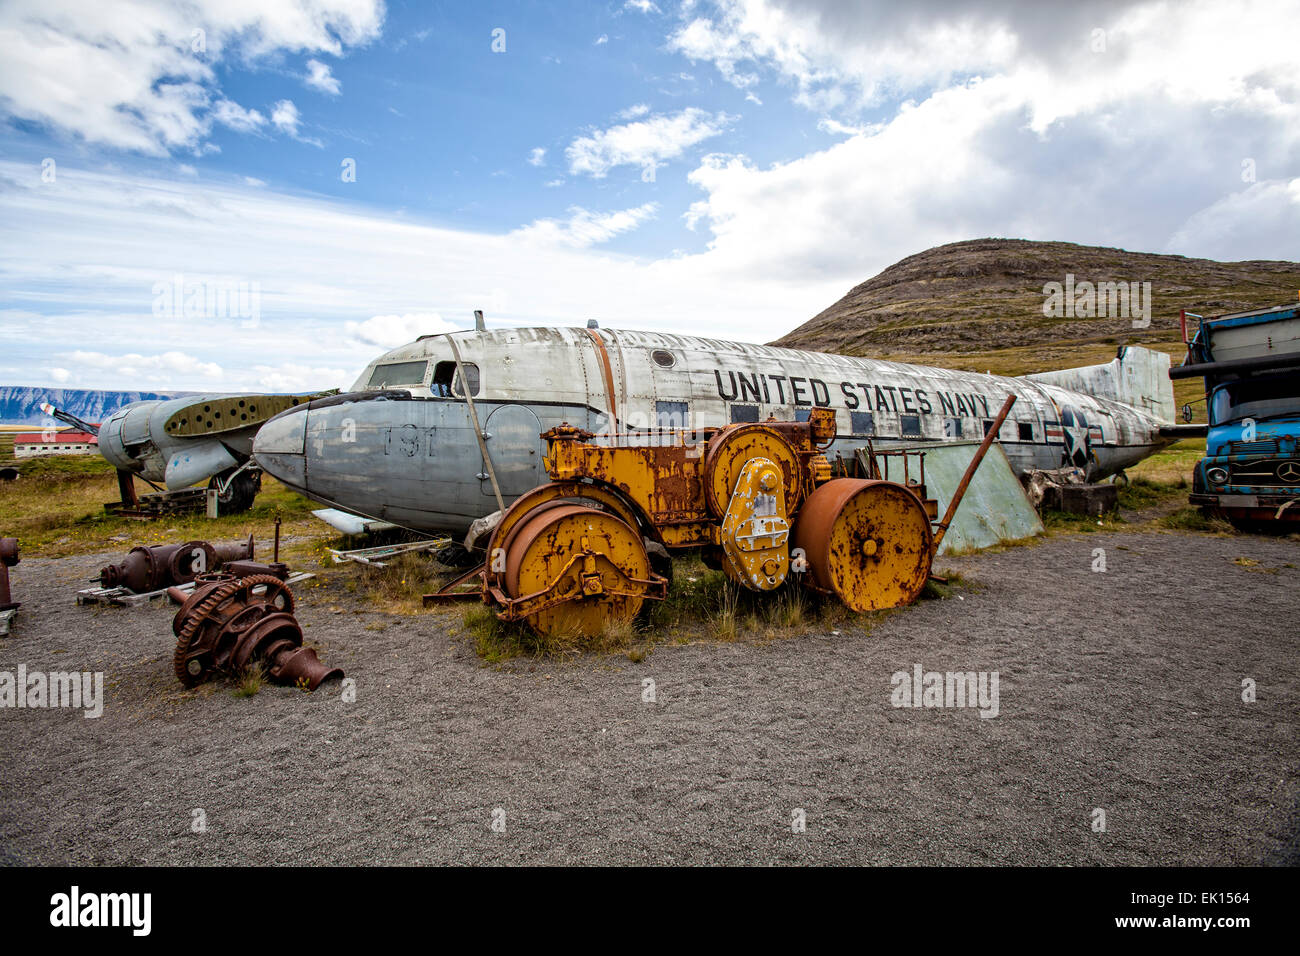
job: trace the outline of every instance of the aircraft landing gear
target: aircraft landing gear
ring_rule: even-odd
[[[218,490],[218,514],[238,514],[246,511],[252,506],[254,499],[260,488],[261,472],[253,469],[247,469],[237,474],[232,469],[212,477],[209,482],[208,488]],[[225,493],[221,493],[220,488],[226,484]],[[235,477],[231,480],[232,473]]]

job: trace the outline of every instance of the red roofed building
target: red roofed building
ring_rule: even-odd
[[[15,433],[14,438],[14,458],[25,458],[55,455],[98,454],[98,441],[95,435],[79,431],[56,431],[52,429],[40,432]]]

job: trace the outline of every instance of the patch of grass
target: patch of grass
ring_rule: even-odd
[[[641,660],[648,655],[649,647],[644,641],[644,633],[636,621],[615,620],[594,635],[540,635],[522,622],[504,622],[488,606],[476,604],[463,611],[462,624],[472,639],[475,653],[487,663],[494,664],[521,657],[570,657],[585,653],[604,654],[626,652],[631,660]]]
[[[1119,514],[1112,512],[1099,517],[1067,513],[1044,508],[1040,515],[1045,528],[1050,532],[1094,532],[1112,530],[1127,523]]]
[[[324,543],[333,532],[309,513],[316,506],[268,476],[263,476],[262,489],[249,512],[209,519],[202,513],[164,516],[154,520],[140,520],[113,516],[104,511],[104,503],[118,500],[117,481],[112,467],[96,456],[84,456],[84,460],[61,456],[33,462],[55,467],[58,476],[44,481],[25,471],[17,481],[0,484],[0,526],[7,535],[18,537],[27,556],[58,557],[120,549],[124,553],[133,547],[198,539],[224,541],[246,538],[251,532],[258,540],[258,560],[270,560],[275,516],[282,516],[282,541],[281,560],[305,556],[317,541]],[[141,485],[141,493],[151,489]]]
[[[844,607],[839,601],[813,593],[794,580],[772,593],[754,593],[730,581],[723,572],[707,569],[696,555],[676,557],[672,584],[666,601],[644,603],[641,615],[634,621],[613,623],[599,634],[588,636],[540,636],[524,625],[503,623],[489,607],[477,604],[463,611],[463,628],[470,636],[477,656],[493,664],[519,657],[563,657],[586,653],[606,654],[621,653],[634,663],[646,659],[657,644],[667,641],[686,644],[696,640],[727,643],[744,640],[768,640],[797,636],[816,630],[846,629],[867,630],[887,611],[861,615]]]
[[[350,582],[373,605],[391,613],[414,614],[423,610],[423,595],[435,590],[448,579],[448,572],[426,553],[407,552],[387,561],[383,568],[359,566],[361,574]]]
[[[1231,534],[1235,531],[1228,522],[1220,518],[1207,516],[1200,508],[1188,505],[1158,519],[1157,525],[1163,528],[1180,531],[1191,531],[1218,534]]]
[[[267,677],[264,665],[261,661],[254,661],[246,668],[237,681],[231,693],[237,698],[248,698],[259,693],[266,681]]]
[[[1121,509],[1139,511],[1154,507],[1175,498],[1185,498],[1189,492],[1190,484],[1186,477],[1181,476],[1172,481],[1155,480],[1141,476],[1131,478],[1127,484],[1121,484],[1118,493],[1118,504]]]
[[[1206,448],[1206,438],[1182,440],[1151,456],[1129,469],[1125,472],[1134,484],[1140,479],[1160,485],[1186,489],[1190,483],[1194,466],[1204,456]]]
[[[482,604],[473,604],[464,611],[462,620],[464,629],[473,640],[475,653],[488,663],[497,663],[528,654],[527,638],[536,636],[520,625],[508,624],[500,620],[494,611]]]
[[[949,598],[960,592],[978,592],[983,586],[967,578],[959,571],[949,571],[939,575],[945,580],[939,580],[934,577],[929,578],[919,597],[919,600],[937,599],[941,600]]]

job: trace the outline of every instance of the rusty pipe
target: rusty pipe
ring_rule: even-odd
[[[937,553],[941,542],[966,492],[968,487],[1016,400],[1015,393],[1008,396],[965,472],[941,520],[935,524],[935,533],[933,543],[933,552]]]

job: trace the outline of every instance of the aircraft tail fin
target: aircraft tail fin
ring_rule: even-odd
[[[1024,375],[1024,379],[1081,392],[1127,405],[1165,422],[1174,422],[1176,412],[1172,381],[1169,377],[1171,359],[1167,353],[1134,346],[1120,348],[1116,358],[1107,364]]]

